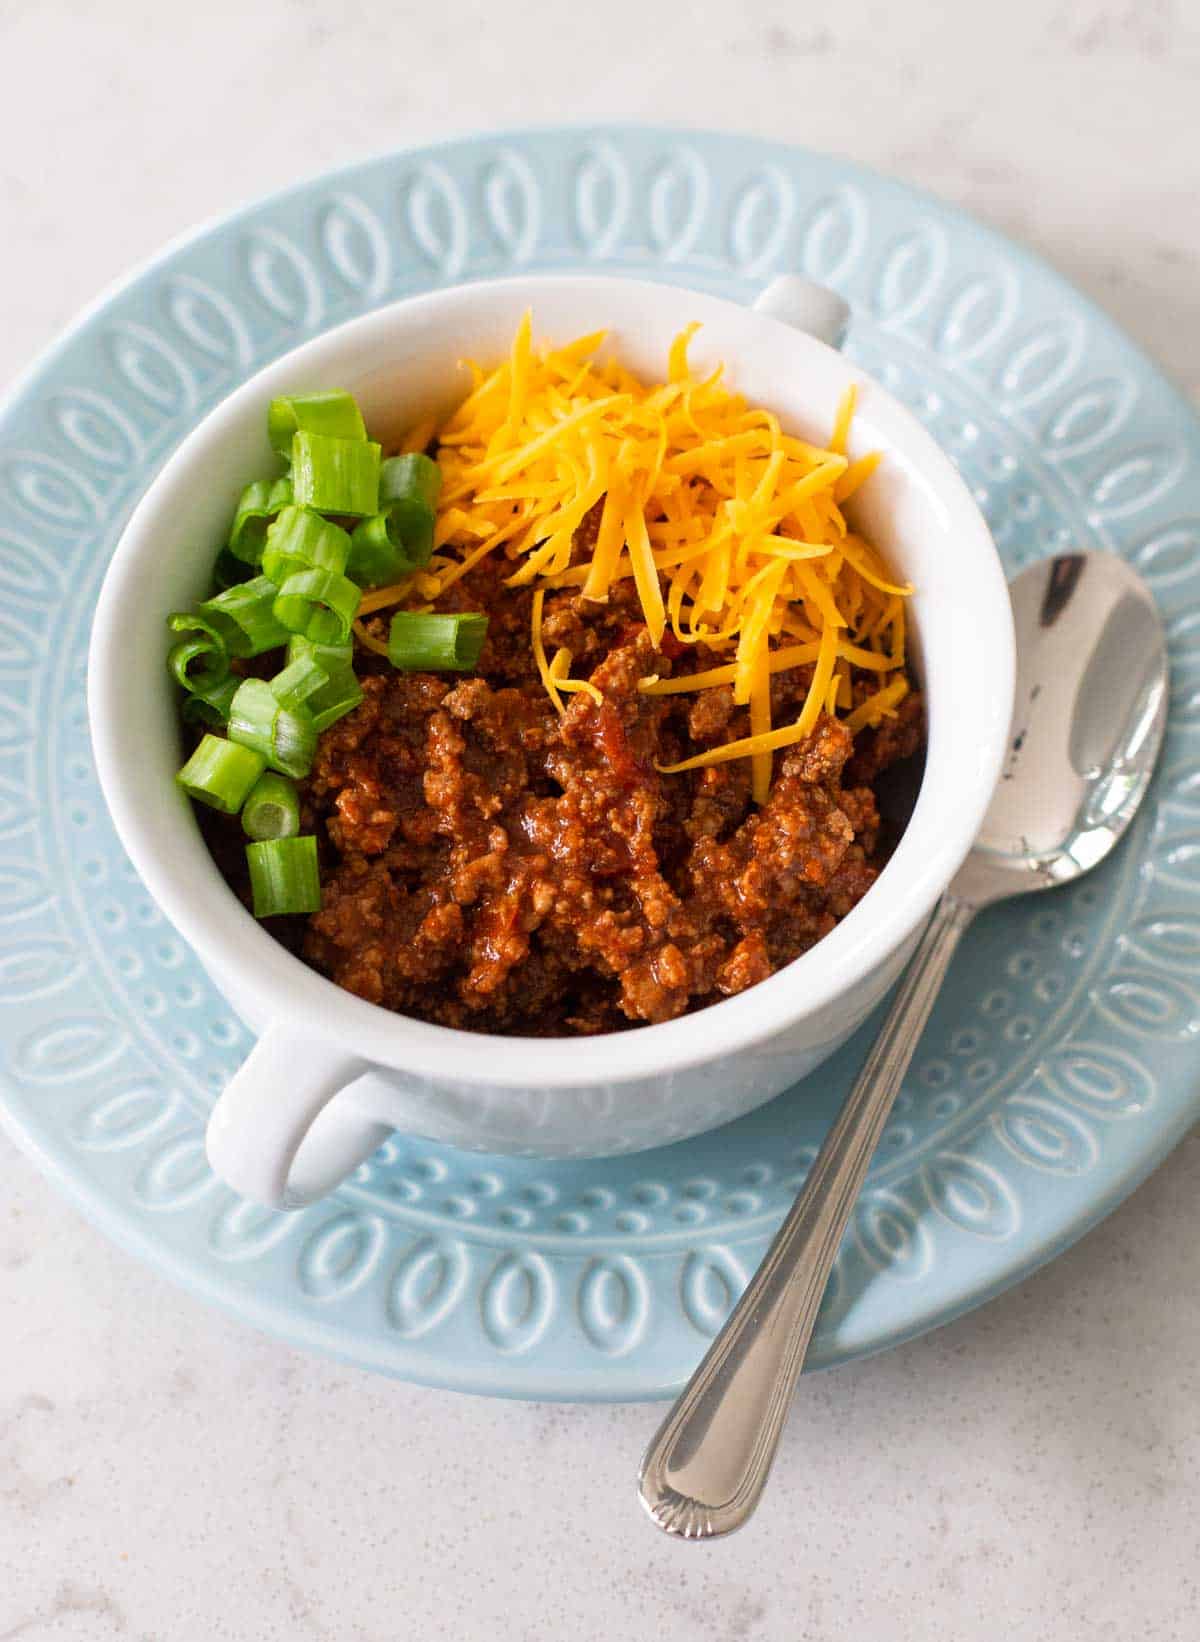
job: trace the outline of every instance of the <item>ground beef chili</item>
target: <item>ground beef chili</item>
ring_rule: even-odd
[[[724,657],[684,650],[669,636],[656,653],[630,584],[619,584],[603,606],[566,591],[546,595],[546,648],[570,647],[573,676],[591,678],[605,701],[574,693],[560,720],[538,676],[530,645],[531,592],[502,585],[511,565],[485,563],[442,596],[438,608],[486,611],[488,639],[474,675],[402,674],[364,649],[356,660],[366,699],[322,736],[312,773],[302,787],[303,826],[320,840],[323,907],[307,919],[276,920],[277,932],[315,968],[374,1004],[444,1025],[494,1033],[546,1035],[592,1033],[665,1020],[744,990],[809,948],[861,899],[878,874],[885,850],[872,783],[883,767],[918,750],[924,733],[920,698],[910,695],[895,718],[853,740],[843,725],[823,715],[810,739],[777,759],[770,798],[761,809],[751,803],[746,759],[666,777],[654,768],[749,732],[728,688],[665,696],[639,694],[638,679],[720,664]],[[801,709],[811,673],[802,667],[772,680],[773,720],[782,723]],[[208,831],[219,861],[238,887],[244,851],[227,845],[238,823],[209,814]]]
[[[864,896],[888,850],[872,784],[885,767],[918,751],[924,738],[921,697],[910,694],[894,717],[853,739],[842,724],[823,714],[810,739],[777,758],[769,801],[754,807],[747,759],[668,776],[654,768],[749,733],[747,709],[734,707],[731,688],[651,697],[638,691],[638,679],[719,665],[726,657],[681,646],[669,634],[655,651],[631,584],[619,583],[603,606],[566,591],[547,594],[543,627],[548,652],[563,644],[573,652],[572,676],[591,678],[605,700],[572,694],[561,720],[539,679],[530,644],[531,592],[502,584],[510,565],[485,562],[440,598],[439,609],[486,611],[488,638],[474,674],[402,674],[364,648],[355,656],[366,699],[322,736],[311,775],[302,785],[302,829],[320,840],[323,906],[311,917],[270,920],[274,933],[319,971],[373,1004],[449,1026],[499,1034],[587,1034],[670,1019],[750,987],[812,946]],[[239,821],[207,811],[203,823],[219,866],[248,900]],[[799,667],[772,680],[772,721],[797,716],[812,670]],[[863,680],[858,698],[877,688],[877,680]],[[367,627],[385,636],[385,617]]]

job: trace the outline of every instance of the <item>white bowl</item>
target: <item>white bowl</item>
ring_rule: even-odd
[[[908,412],[833,348],[772,315],[776,312],[831,334],[840,319],[838,301],[797,281],[776,283],[764,312],[658,284],[602,277],[549,276],[463,286],[400,302],[343,325],[279,359],[220,404],[183,443],[143,498],[124,532],[101,591],[89,654],[89,709],[99,777],[123,844],[148,888],[260,1041],[217,1105],[208,1138],[215,1168],[248,1197],[296,1205],[330,1188],[394,1128],[479,1150],[557,1157],[608,1154],[654,1146],[735,1119],[807,1074],[844,1041],[893,983],[929,913],[968,850],[999,773],[1011,714],[1014,662],[1011,616],[1003,573],[984,521],[952,463]],[[778,413],[786,428],[820,441],[848,384],[860,389],[850,454],[881,448],[886,458],[857,498],[859,524],[917,589],[911,603],[917,663],[928,701],[928,756],[917,806],[894,855],[868,894],[815,948],[746,992],[674,1021],[583,1039],[506,1038],[453,1030],[390,1013],[346,993],[290,955],[245,911],[212,862],[189,804],[172,779],[182,757],[175,702],[165,674],[166,614],[203,596],[239,487],[273,468],[264,415],[272,395],[339,386],[356,393],[373,434],[385,439],[463,395],[465,354],[492,362],[503,356],[523,310],[532,306],[537,334],[559,339],[606,327],[618,357],[649,379],[663,373],[669,341],[687,320],[702,321],[691,356],[700,371],[723,359],[735,388]]]

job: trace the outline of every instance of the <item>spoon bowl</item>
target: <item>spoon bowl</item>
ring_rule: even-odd
[[[746,1522],[761,1497],[841,1238],[890,1110],[959,941],[978,911],[1000,900],[1073,881],[1105,858],[1125,833],[1148,789],[1163,738],[1168,700],[1165,635],[1153,601],[1134,571],[1107,553],[1059,556],[1024,570],[1010,585],[1016,635],[1017,685],[1008,754],[976,842],[930,920],[883,1027],[793,1206],[741,1298],[647,1449],[638,1478],[641,1501],[659,1528],[679,1537],[712,1540]]]
[[[950,890],[977,908],[1014,894],[1066,884],[1101,861],[1118,841],[1136,813],[1151,778],[1165,728],[1168,701],[1166,640],[1157,610],[1143,582],[1125,562],[1112,554],[1068,555],[1034,565],[1015,578],[1010,587],[1017,641],[1017,677],[1009,754],[971,853]]]

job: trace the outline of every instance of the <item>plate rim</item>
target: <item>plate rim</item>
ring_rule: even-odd
[[[451,133],[398,145],[375,148],[326,170],[315,172],[213,213],[171,236],[165,243],[108,280],[20,370],[0,395],[0,419],[30,390],[87,324],[120,296],[187,248],[264,210],[279,206],[315,185],[333,185],[361,171],[395,160],[486,141],[518,143],[563,133],[579,137],[623,134],[628,136],[694,139],[711,143],[743,142],[833,163],[907,199],[917,200],[962,226],[1056,284],[1075,307],[1083,309],[1092,323],[1136,352],[1174,396],[1179,410],[1195,420],[1200,416],[1167,364],[1156,359],[1092,297],[1080,288],[1047,257],[958,204],[886,170],[843,154],[739,129],[666,122],[567,120],[485,128],[465,126]]]
[[[1051,262],[951,201],[851,158],[748,132],[652,122],[580,120],[462,131],[376,150],[213,214],[185,230],[108,282],[16,376],[0,398],[0,419],[32,395],[90,325],[111,306],[188,249],[317,187],[337,188],[369,170],[477,143],[518,147],[562,133],[582,140],[621,137],[752,145],[758,150],[831,164],[848,177],[865,178],[907,204],[922,206],[979,238],[1011,264],[1032,270],[1103,335],[1136,359],[1170,398],[1172,415],[1197,425],[1199,415],[1169,370]],[[637,1401],[669,1396],[679,1387],[642,1373],[635,1388],[620,1384],[619,1364],[602,1360],[564,1385],[562,1371],[538,1370],[536,1351],[524,1358],[492,1359],[485,1374],[473,1373],[446,1355],[437,1359],[437,1372],[424,1372],[426,1353],[408,1351],[404,1364],[371,1362],[368,1337],[351,1331],[347,1349],[339,1349],[336,1315],[326,1322],[271,1295],[242,1288],[222,1277],[214,1263],[197,1262],[151,1234],[152,1223],[125,1213],[116,1200],[45,1142],[37,1124],[25,1125],[0,1090],[0,1126],[85,1215],[119,1245],[190,1292],[291,1344],[428,1385],[489,1395],[580,1401]],[[831,1364],[891,1348],[985,1303],[1061,1254],[1131,1194],[1185,1136],[1197,1115],[1183,1107],[1158,1123],[1132,1168],[1110,1177],[1051,1240],[1033,1248],[1020,1242],[991,1282],[951,1298],[914,1311],[911,1324],[837,1358]],[[731,1245],[748,1250],[756,1240],[746,1238]],[[172,445],[155,462],[154,472]]]

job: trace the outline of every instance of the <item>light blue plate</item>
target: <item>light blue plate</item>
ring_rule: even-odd
[[[531,269],[601,268],[749,298],[773,272],[798,268],[844,292],[856,310],[849,351],[917,411],[964,469],[1011,567],[1068,544],[1124,552],[1150,580],[1171,625],[1175,693],[1163,774],[1126,848],[1083,886],[988,914],[972,931],[901,1095],[838,1266],[810,1360],[835,1364],[948,1320],[1046,1261],[1114,1206],[1176,1143],[1200,1110],[1200,650],[1200,602],[1192,573],[1200,548],[1200,424],[1154,367],[1070,287],[1023,251],[922,194],[834,160],[749,139],[637,129],[563,130],[486,137],[382,158],[291,190],[175,247],[91,310],[22,383],[0,419],[0,1081],[4,1121],[41,1164],[117,1239],[194,1290],[291,1339],[406,1378],[489,1393],[584,1399],[658,1397],[680,1386],[766,1245],[859,1061],[873,1024],[812,1080],[735,1126],[664,1151],[609,1162],[545,1165],[466,1155],[395,1137],[336,1199],[289,1218],[242,1205],[209,1174],[201,1141],[206,1109],[249,1046],[244,1032],[139,883],[117,845],[96,784],[85,722],[83,661],[97,585],[131,508],[169,451],[219,399],[274,356],[353,313],[438,284]]]

